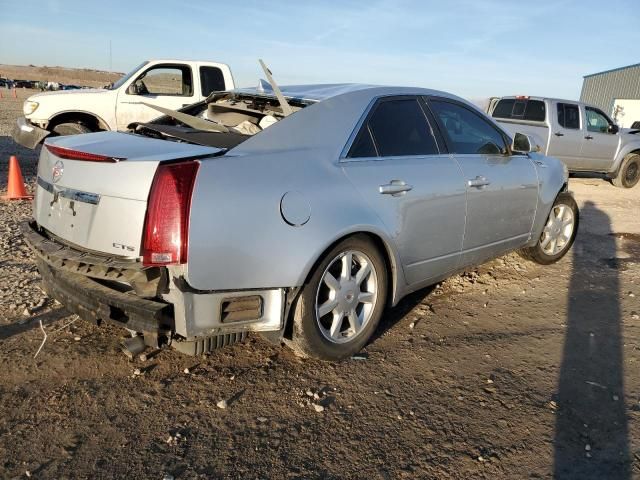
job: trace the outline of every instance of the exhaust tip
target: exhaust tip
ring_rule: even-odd
[[[123,340],[120,344],[120,347],[123,353],[132,361],[136,356],[144,351],[146,347],[143,336],[139,335]]]

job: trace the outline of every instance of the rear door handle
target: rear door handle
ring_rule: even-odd
[[[560,137],[564,136],[564,134],[560,132],[556,132],[555,134],[554,132],[554,135]]]
[[[584,138],[588,140],[592,140],[593,138],[593,136],[589,135],[585,136]]]
[[[482,176],[477,176],[473,179],[468,180],[467,185],[470,187],[481,188],[491,184],[491,182],[486,178]]]
[[[396,196],[400,196],[405,194],[413,188],[412,186],[407,184],[401,180],[391,180],[390,184],[379,185],[379,193],[382,194]]]

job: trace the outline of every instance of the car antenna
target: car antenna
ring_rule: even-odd
[[[262,59],[259,59],[259,62],[267,78],[282,109],[283,113],[285,117],[293,113],[291,106],[287,102],[280,89],[273,78],[271,72],[264,63]]]

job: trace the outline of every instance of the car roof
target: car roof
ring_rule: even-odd
[[[378,85],[351,83],[337,83],[335,84],[286,85],[279,87],[282,93],[286,98],[299,100],[313,103],[322,101],[340,95],[352,93],[367,90],[375,90],[375,96],[412,94],[423,95],[434,95],[458,99],[460,98],[445,92],[417,87],[382,86]],[[233,93],[260,96],[275,97],[272,87],[268,82],[261,80],[258,87],[246,88],[241,88],[232,90]]]
[[[403,87],[354,84],[331,84],[325,85],[285,86],[280,87],[283,94],[291,99],[305,99],[308,106],[281,120],[258,134],[251,137],[229,151],[228,155],[249,155],[253,154],[266,155],[272,154],[281,155],[286,151],[296,152],[305,151],[304,158],[310,158],[316,154],[319,158],[339,158],[349,139],[374,102],[381,97],[404,96],[433,96],[455,100],[467,105],[481,114],[486,115],[474,105],[463,99],[448,93],[416,87]],[[269,85],[261,84],[258,88],[233,90],[232,93],[273,98],[274,94]],[[487,119],[496,125],[493,119]],[[317,133],[322,129],[322,134]]]

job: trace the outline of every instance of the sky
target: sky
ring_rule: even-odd
[[[127,72],[145,59],[164,58],[208,60],[229,63],[238,86],[254,86],[262,75],[257,59],[264,59],[279,84],[332,83],[349,82],[434,88],[472,99],[506,95],[536,95],[578,99],[584,75],[640,62],[639,0],[552,0],[434,0],[253,1],[175,0],[26,0],[0,0],[0,64],[68,66]]]

